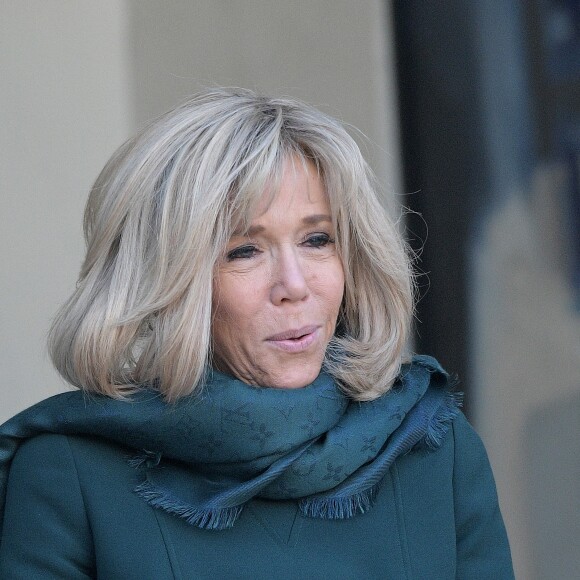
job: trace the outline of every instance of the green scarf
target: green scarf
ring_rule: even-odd
[[[0,427],[0,527],[2,522],[8,474],[12,459],[22,441],[41,433],[96,436],[135,449],[136,455],[129,463],[141,473],[142,479],[134,491],[152,506],[174,514],[201,528],[220,529],[233,526],[245,504],[254,497],[297,500],[304,516],[325,518],[346,518],[370,509],[378,486],[396,457],[419,447],[437,448],[458,411],[459,396],[451,392],[449,376],[433,358],[419,355],[402,367],[401,374],[390,391],[374,401],[359,403],[346,397],[324,371],[311,385],[301,389],[281,389],[254,387],[213,370],[200,395],[186,397],[173,404],[166,404],[154,389],[140,389],[126,402],[102,396],[87,396],[78,391],[56,395],[22,412]]]

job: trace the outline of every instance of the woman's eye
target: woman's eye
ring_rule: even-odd
[[[257,248],[252,245],[246,245],[241,247],[233,249],[227,253],[226,257],[228,261],[231,261],[239,259],[248,259],[254,257],[258,252]]]
[[[327,246],[329,243],[333,243],[333,241],[328,234],[322,233],[318,233],[309,236],[304,243],[309,247],[320,248]]]

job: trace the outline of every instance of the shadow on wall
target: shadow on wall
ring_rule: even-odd
[[[580,539],[580,384],[577,384],[578,392],[545,403],[531,413],[525,423],[523,445],[525,462],[528,466],[525,485],[528,525],[530,532],[530,553],[532,560],[530,568],[534,580],[546,580],[552,578],[565,578],[577,578],[579,561],[578,554],[578,543]]]

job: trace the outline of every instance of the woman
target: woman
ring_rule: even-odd
[[[353,140],[337,122],[294,100],[264,98],[243,90],[221,90],[199,95],[151,124],[115,154],[96,181],[85,214],[87,254],[76,289],[55,320],[49,340],[55,368],[80,391],[57,395],[21,413],[3,426],[0,451],[1,520],[0,573],[1,578],[455,578],[512,578],[510,554],[491,473],[482,444],[459,412],[447,373],[429,356],[402,362],[413,306],[411,272],[403,244],[377,199],[373,178]]]

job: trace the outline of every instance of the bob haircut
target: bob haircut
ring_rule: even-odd
[[[49,350],[55,367],[66,380],[81,389],[120,398],[143,384],[155,384],[165,399],[172,402],[201,388],[212,359],[212,285],[215,263],[222,258],[232,232],[250,222],[257,203],[266,192],[275,197],[284,161],[290,157],[314,164],[328,196],[336,233],[336,244],[345,272],[345,290],[335,334],[328,347],[324,367],[354,400],[372,400],[388,390],[399,373],[413,309],[413,284],[411,268],[402,239],[378,199],[375,180],[356,143],[337,121],[294,99],[265,97],[243,89],[222,89],[201,93],[154,121],[119,148],[100,173],[90,193],[83,220],[87,249],[76,290],[55,317],[49,336]]]

